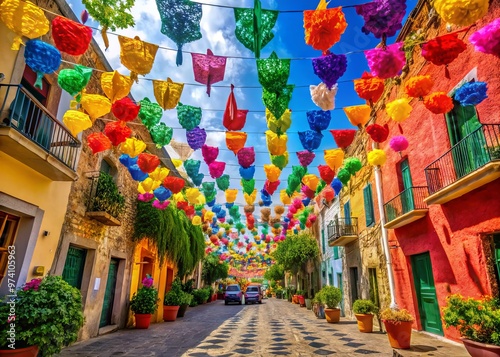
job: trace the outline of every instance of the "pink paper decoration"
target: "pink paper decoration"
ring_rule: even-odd
[[[396,136],[391,139],[389,144],[391,148],[392,149],[397,152],[399,152],[403,151],[407,149],[409,145],[408,140],[403,136]]]
[[[301,186],[301,191],[306,197],[311,199],[314,198],[315,194],[315,191],[311,190],[308,186],[304,185]]]
[[[146,193],[140,194],[138,194],[138,198],[137,198],[139,201],[148,202],[152,200],[155,197],[153,193],[147,192]]]
[[[304,151],[300,151],[296,153],[297,156],[301,165],[302,166],[307,167],[313,161],[315,157],[315,154],[316,153],[305,150]]]
[[[170,203],[170,201],[168,200],[161,202],[157,200],[155,200],[154,202],[153,200],[152,206],[158,209],[163,210],[167,208]]]
[[[226,163],[224,162],[214,161],[208,165],[209,167],[209,172],[212,178],[216,179],[217,178],[221,177],[225,169]]]
[[[405,54],[402,50],[403,43],[399,42],[388,46],[385,48],[377,48],[365,51],[365,55],[372,75],[384,79],[392,78],[398,75],[405,65],[406,61]]]
[[[201,149],[202,149],[202,155],[206,164],[208,165],[217,159],[219,152],[219,148],[205,145],[203,145]]]
[[[213,52],[209,49],[207,49],[207,55],[202,54],[192,53],[192,61],[195,80],[200,83],[207,85],[207,93],[209,97],[211,90],[211,85],[218,82],[222,81],[224,78],[226,63],[226,57],[213,55]]]
[[[500,18],[496,19],[477,31],[470,36],[469,40],[474,46],[475,50],[481,52],[494,55],[500,58]]]
[[[237,154],[238,160],[239,165],[240,165],[245,168],[249,167],[254,163],[255,159],[255,154],[254,147],[247,147],[239,150]]]

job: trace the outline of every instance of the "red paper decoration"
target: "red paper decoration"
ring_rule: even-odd
[[[389,134],[389,128],[387,124],[383,126],[382,126],[378,124],[372,124],[366,127],[366,132],[369,134],[373,141],[380,143],[384,142],[387,138]]]
[[[90,134],[87,137],[87,142],[93,153],[94,154],[107,150],[111,147],[111,143],[107,136],[105,135],[101,132],[98,132]]]
[[[264,187],[264,190],[268,192],[270,196],[271,195],[274,194],[274,193],[280,184],[280,180],[279,180],[272,182],[268,181],[270,180],[266,180]]]
[[[384,90],[384,80],[373,76],[369,72],[364,72],[361,78],[354,80],[354,86],[355,90],[359,97],[368,101],[372,105],[378,101],[382,95]]]
[[[138,105],[131,100],[127,95],[121,99],[114,102],[112,106],[112,112],[115,117],[120,120],[126,122],[133,121],[138,115],[140,109],[140,105]]]
[[[233,90],[234,90],[234,85],[231,84],[231,91],[227,101],[226,106],[223,117],[223,125],[227,130],[236,131],[240,130],[244,127],[248,110],[242,110],[238,109],[235,97]]]
[[[353,141],[355,137],[356,131],[355,129],[347,129],[343,130],[330,130],[331,133],[336,143],[339,148],[347,148]]]
[[[444,65],[446,66],[455,60],[461,52],[462,53],[466,48],[466,44],[459,38],[457,33],[451,33],[446,35],[440,36],[430,40],[422,45],[422,56],[428,61],[436,65]],[[449,77],[449,73],[447,67],[445,74],[448,79]]]
[[[174,194],[178,193],[184,188],[185,182],[182,178],[171,176],[169,176],[165,178],[163,182],[163,186],[168,189]]]
[[[92,38],[92,30],[91,28],[78,23],[61,16],[56,16],[52,22],[52,35],[56,47],[61,51],[77,57],[85,53],[89,45]]]
[[[325,165],[319,165],[318,168],[319,173],[322,180],[326,182],[328,185],[332,182],[335,177],[335,171],[332,170],[329,166]]]
[[[305,39],[307,44],[312,46],[315,50],[328,51],[333,45],[339,41],[347,26],[347,23],[341,7],[326,9],[327,4],[326,1],[321,1],[317,9],[304,11],[304,17]]]
[[[114,146],[117,146],[122,143],[132,135],[132,131],[124,122],[120,121],[114,121],[112,122],[108,122],[105,127],[104,132]]]
[[[140,155],[139,153],[137,164],[141,170],[142,171],[146,173],[150,173],[154,171],[160,164],[160,162],[159,158],[155,155],[145,153],[141,153]]]
[[[444,114],[452,110],[454,106],[451,98],[444,92],[435,92],[424,98],[424,106],[434,114]]]

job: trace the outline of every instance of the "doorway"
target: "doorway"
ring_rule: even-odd
[[[108,274],[106,285],[105,295],[104,296],[99,327],[107,326],[111,324],[111,319],[113,308],[115,291],[116,287],[117,276],[119,261],[118,259],[111,259]]]
[[[78,248],[71,245],[68,250],[63,272],[61,277],[72,286],[80,290],[81,288],[84,269],[87,252],[87,249]]]
[[[411,261],[416,295],[421,322],[423,330],[439,335],[443,335],[442,323],[440,313],[433,276],[430,256],[428,252],[411,256]]]
[[[354,302],[355,301],[359,299],[358,288],[358,279],[359,281],[358,274],[358,268],[356,267],[351,267],[349,273],[350,271],[350,279],[351,307]]]

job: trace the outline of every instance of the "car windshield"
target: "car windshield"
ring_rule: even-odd
[[[227,291],[239,291],[239,287],[237,286],[228,286],[226,290]]]
[[[247,291],[252,292],[256,292],[260,291],[258,289],[258,287],[249,287],[248,286]]]

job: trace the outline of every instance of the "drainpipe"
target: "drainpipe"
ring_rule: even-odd
[[[398,307],[396,302],[395,291],[395,283],[393,271],[392,266],[392,260],[389,246],[387,230],[385,227],[386,220],[383,199],[382,177],[381,170],[380,166],[375,166],[375,179],[377,196],[378,206],[380,217],[382,245],[386,259],[386,264],[388,276],[389,288],[391,301],[390,306],[391,309],[397,309]],[[372,146],[373,149],[378,149],[378,144],[374,142]]]

